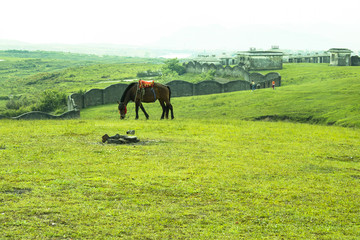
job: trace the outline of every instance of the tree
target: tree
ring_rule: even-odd
[[[209,71],[202,73],[201,76],[202,80],[215,80],[216,71],[214,70],[209,70]]]
[[[181,75],[185,73],[185,67],[179,64],[179,60],[176,58],[172,59],[169,59],[165,61],[165,66],[164,64],[162,71],[163,69],[163,75],[167,75],[170,74],[170,75],[175,72],[176,73],[179,75]]]

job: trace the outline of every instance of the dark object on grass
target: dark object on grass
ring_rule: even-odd
[[[123,144],[136,143],[140,141],[136,136],[132,136],[122,135],[117,134],[113,136],[109,136],[108,134],[104,134],[106,135],[102,136],[102,142],[104,143],[106,142],[110,144],[110,143],[115,144]]]
[[[125,133],[127,134],[131,134],[131,135],[135,134],[135,130],[129,130]]]

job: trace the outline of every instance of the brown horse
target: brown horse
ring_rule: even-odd
[[[118,100],[118,108],[120,115],[120,119],[124,119],[127,112],[127,107],[126,109],[127,103],[131,101],[135,102],[135,109],[136,115],[135,119],[139,119],[138,112],[139,106],[148,120],[149,116],[143,107],[142,102],[148,103],[157,101],[158,99],[163,110],[161,117],[161,119],[168,118],[169,110],[171,110],[171,119],[175,118],[174,117],[173,112],[173,108],[170,102],[171,92],[170,87],[159,83],[153,83],[152,87],[143,88],[139,88],[139,83],[131,83],[125,90],[121,98],[120,103]]]

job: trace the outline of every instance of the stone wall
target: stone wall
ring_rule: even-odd
[[[195,94],[193,95],[204,95],[211,94],[220,93],[224,92],[223,88],[223,84],[219,83],[220,82],[213,81],[207,80],[209,81],[203,81],[196,84],[194,84],[195,90]]]
[[[175,80],[168,83],[167,84],[169,87],[170,85],[171,92],[171,96],[174,97],[191,96],[195,95],[195,93],[194,84],[184,81],[179,80]]]
[[[70,119],[79,118],[80,116],[80,111],[76,110],[72,110],[59,115],[54,115],[47,113],[39,111],[33,111],[22,114],[16,117],[12,117],[8,119],[21,120],[36,120],[55,119]],[[0,116],[0,120],[2,118],[6,118],[8,117]]]
[[[250,76],[250,82],[254,82],[253,81],[260,87],[258,88],[270,88],[272,85],[272,81],[275,81],[275,86],[281,86],[281,77],[279,73],[273,72],[271,72],[265,75],[265,76],[259,73],[251,73]]]
[[[259,88],[266,88],[271,87],[271,82],[275,81],[277,86],[281,86],[281,77],[277,72],[272,72],[265,75],[258,73],[252,73],[248,75],[249,81],[239,80],[229,82],[223,84],[216,81],[211,81],[209,80],[200,82],[195,84],[180,80],[175,80],[167,83],[171,90],[172,97],[178,97],[200,95],[212,94],[229,92],[246,90],[250,90],[250,83],[253,81],[261,87]],[[129,85],[120,83],[109,86],[104,89],[93,89],[88,91],[82,95],[77,93],[71,94],[68,98],[68,110],[79,110],[91,106],[114,103],[120,100],[124,90]],[[234,73],[234,71],[241,71],[240,68],[221,68],[225,71],[228,71]]]
[[[260,70],[275,70],[282,69],[282,56],[250,56],[248,60],[249,70],[255,71]]]
[[[104,90],[102,89],[92,89],[85,93],[84,95],[84,108],[91,106],[95,106],[104,104],[103,97],[104,99]]]
[[[239,66],[232,67],[228,66],[216,65],[212,63],[210,64],[205,63],[201,64],[197,62],[189,62],[183,64],[186,70],[186,72],[191,73],[201,74],[202,73],[211,70],[215,71],[217,77],[218,76],[225,76],[238,77],[244,79],[245,81],[249,81],[249,72],[244,69],[243,67]]]
[[[104,89],[104,104],[107,104],[117,102],[121,97],[122,93],[126,88],[129,85],[123,84],[114,84]],[[120,92],[121,94],[119,94]]]
[[[67,100],[68,110],[72,110],[76,109],[80,110],[80,109],[92,106],[102,105],[105,104],[114,103],[120,100],[122,93],[128,85],[126,84],[115,84],[103,89],[92,89],[88,91],[84,94],[80,94],[76,93],[70,95]]]
[[[230,81],[232,82],[225,83],[223,86],[224,91],[222,92],[232,92],[234,88],[235,89],[239,89],[239,91],[244,90],[249,90],[250,88],[249,82],[245,81]]]

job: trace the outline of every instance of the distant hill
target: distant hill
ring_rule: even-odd
[[[75,88],[85,88],[90,83],[102,81],[110,81],[136,77],[137,72],[149,70],[153,66],[157,68],[159,64],[163,63],[163,59],[153,58],[125,57],[126,56],[101,56],[90,54],[85,54],[49,51],[8,50],[0,51],[0,59],[4,59],[0,64],[0,97],[6,99],[8,95],[25,94],[33,94],[38,91],[51,88],[64,89],[68,90],[72,84],[79,85]]]
[[[20,50],[39,51],[37,50],[46,51],[55,51],[76,53],[87,54],[106,55],[119,56],[138,57],[147,58],[159,58],[164,56],[171,55],[175,56],[177,55],[184,54],[189,55],[196,54],[196,51],[185,50],[181,50],[163,49],[160,47],[144,47],[128,45],[106,44],[35,44],[17,41],[9,40],[0,40],[0,50]]]
[[[27,58],[48,59],[65,60],[69,61],[86,62],[91,62],[89,61],[106,63],[113,62],[120,63],[147,62],[151,62],[155,63],[156,62],[160,63],[162,61],[159,59],[124,56],[108,55],[102,55],[100,56],[95,54],[75,53],[59,51],[48,51],[38,50],[34,51],[13,49],[14,50],[0,50],[0,57],[22,58],[26,59]]]

